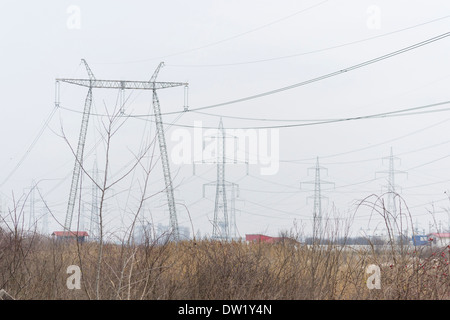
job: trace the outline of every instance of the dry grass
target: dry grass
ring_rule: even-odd
[[[389,246],[380,248],[374,245],[358,251],[348,246],[335,246],[336,239],[347,238],[352,219],[326,220],[334,224],[318,228],[314,226],[313,235],[319,235],[313,245],[296,242],[300,238],[297,231],[283,242],[272,244],[264,243],[248,244],[243,242],[189,241],[161,243],[160,239],[149,239],[142,245],[133,245],[131,240],[134,229],[143,211],[144,203],[154,196],[148,189],[150,175],[158,158],[153,156],[157,142],[156,137],[130,154],[133,161],[120,173],[111,174],[110,153],[113,138],[126,120],[120,116],[120,111],[117,107],[109,119],[102,119],[103,128],[101,134],[105,152],[104,159],[99,163],[104,163],[103,174],[95,180],[83,166],[83,173],[98,192],[99,242],[77,243],[56,242],[35,232],[24,232],[25,205],[28,194],[17,201],[13,198],[12,207],[0,217],[0,274],[0,289],[4,289],[17,299],[115,299],[120,300],[155,299],[216,299],[408,299],[449,299],[449,248],[416,250],[406,247]],[[128,234],[122,239],[122,244],[114,244],[106,242],[105,209],[109,201],[116,201],[109,194],[112,189],[128,191],[131,185],[140,185],[140,193],[133,195],[137,202],[126,216],[131,225],[122,225]],[[413,230],[411,215],[401,198],[396,195],[397,211],[391,213],[385,208],[383,196],[369,196],[358,205],[358,209],[368,209],[371,214],[381,216],[391,240],[402,235],[407,225]],[[366,269],[371,263],[381,268],[381,289],[370,290],[367,286],[368,275]],[[71,264],[81,268],[81,289],[68,289],[66,282],[68,278],[67,269]],[[49,213],[58,221],[43,197],[39,194]],[[69,143],[62,130],[61,134],[75,156],[75,151]],[[81,192],[77,202],[82,203]]]
[[[16,205],[7,217],[0,217],[4,227],[0,229],[0,289],[4,289],[17,299],[38,299],[53,300],[57,299],[150,300],[188,300],[232,300],[273,299],[294,300],[319,299],[323,300],[378,299],[450,299],[450,247],[410,247],[395,239],[402,239],[405,224],[410,217],[402,211],[395,217],[387,211],[381,198],[377,197],[374,202],[363,202],[361,206],[366,205],[384,218],[391,239],[384,245],[377,244],[355,247],[347,245],[335,245],[348,238],[350,224],[341,219],[328,220],[310,245],[299,241],[301,233],[295,224],[293,231],[284,235],[284,240],[278,243],[256,243],[197,240],[173,242],[149,238],[140,246],[131,241],[133,228],[129,227],[129,233],[119,245],[105,241],[80,243],[56,241],[33,232],[23,232],[23,207]],[[71,264],[81,268],[81,289],[68,289],[66,280],[70,277],[66,270]],[[366,271],[369,265],[379,266],[381,276],[381,289],[369,289],[367,283],[370,276]]]
[[[0,234],[0,286],[17,299],[194,299],[412,299],[449,299],[449,269],[448,260],[450,248],[416,250],[410,249],[399,252],[386,249],[351,250],[346,247],[336,247],[332,245],[321,245],[309,246],[291,241],[276,244],[235,242],[199,241],[168,242],[163,244],[152,242],[142,245],[128,245],[105,244],[103,250],[102,269],[97,297],[96,276],[99,245],[93,242],[82,243],[61,243],[37,235],[25,236],[3,231]],[[82,271],[82,289],[69,291],[65,283],[69,276],[65,271],[69,265],[79,265]],[[370,263],[381,267],[381,289],[368,290],[366,283],[368,276],[366,268]]]

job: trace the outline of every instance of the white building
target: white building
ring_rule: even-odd
[[[432,239],[432,245],[443,247],[450,245],[450,233],[432,233],[428,235],[429,239]]]

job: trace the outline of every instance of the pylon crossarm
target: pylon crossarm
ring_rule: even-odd
[[[72,79],[64,78],[60,78],[55,80],[58,81],[76,85],[91,88],[116,89],[122,89],[155,90],[174,87],[183,86],[187,86],[187,83],[175,82],[160,82],[138,81],[110,80]]]

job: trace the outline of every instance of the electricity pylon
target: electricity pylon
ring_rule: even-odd
[[[236,198],[239,198],[239,185],[235,184],[231,184],[231,209],[229,223],[229,235],[231,239],[233,239],[237,238],[237,233],[236,212]]]
[[[64,227],[68,231],[70,231],[78,185],[80,172],[82,165],[84,148],[92,100],[92,88],[113,89],[118,89],[122,92],[127,89],[136,90],[151,90],[153,94],[152,96],[155,119],[163,169],[163,173],[165,182],[165,189],[167,196],[170,215],[170,221],[171,231],[175,240],[178,240],[179,235],[175,204],[173,193],[173,188],[170,170],[161,112],[159,100],[156,91],[160,89],[171,88],[181,86],[187,87],[189,84],[182,82],[157,82],[156,79],[164,63],[160,63],[149,81],[100,80],[95,78],[93,73],[84,59],[81,61],[85,66],[90,79],[74,79],[60,78],[55,80],[58,82],[63,82],[88,88],[88,93],[86,98],[76,156],[66,216]],[[121,111],[123,111],[123,105],[121,105]]]
[[[308,168],[308,172],[313,169],[315,173],[315,180],[313,181],[301,182],[301,184],[314,184],[314,195],[309,197],[314,199],[313,220],[313,240],[316,241],[318,236],[321,236],[323,231],[322,228],[322,199],[327,198],[322,195],[322,184],[335,184],[332,182],[321,180],[320,174],[321,170],[327,170],[327,169],[319,165],[319,156],[316,159],[316,166],[314,167]]]
[[[389,160],[389,169],[386,171],[380,171],[375,174],[387,174],[388,178],[387,179],[387,184],[388,200],[387,209],[390,214],[394,217],[396,217],[397,213],[396,207],[395,200],[397,194],[397,190],[401,187],[395,184],[395,174],[407,174],[407,172],[398,170],[395,169],[395,160],[399,160],[399,158],[394,156],[392,146],[390,152],[390,156],[382,158],[382,160]]]
[[[235,208],[235,201],[236,197],[239,197],[239,185],[231,182],[226,181],[225,177],[226,153],[226,145],[225,140],[227,137],[223,125],[222,119],[220,119],[216,140],[217,144],[216,151],[217,177],[216,181],[208,183],[203,185],[203,197],[205,197],[205,186],[216,186],[216,191],[213,224],[213,229],[212,238],[216,240],[222,239],[228,241],[231,235],[235,235],[236,231]],[[231,187],[231,215],[229,215],[227,195],[227,187]]]
[[[98,195],[98,188],[96,184],[97,183],[92,182],[92,196],[91,209],[90,226],[89,235],[90,239],[95,240],[96,240],[99,235],[100,235],[99,224],[99,218]],[[92,179],[96,182],[98,181],[98,171],[97,164],[95,161],[92,175]]]
[[[36,223],[37,223],[36,219],[35,208],[35,192],[36,184],[34,180],[33,179],[32,184],[32,185],[29,192],[29,217],[28,226],[30,233],[33,229],[36,230],[37,228]]]

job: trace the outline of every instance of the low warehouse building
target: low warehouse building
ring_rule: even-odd
[[[428,235],[428,238],[432,241],[432,245],[441,246],[446,246],[450,245],[450,233],[432,233]]]
[[[276,237],[272,237],[260,234],[246,234],[246,241],[251,242],[260,242],[273,243],[281,241],[284,238]]]
[[[85,231],[54,231],[51,235],[57,239],[55,240],[59,240],[66,241],[72,240],[80,242],[84,242],[88,236],[88,233]]]

